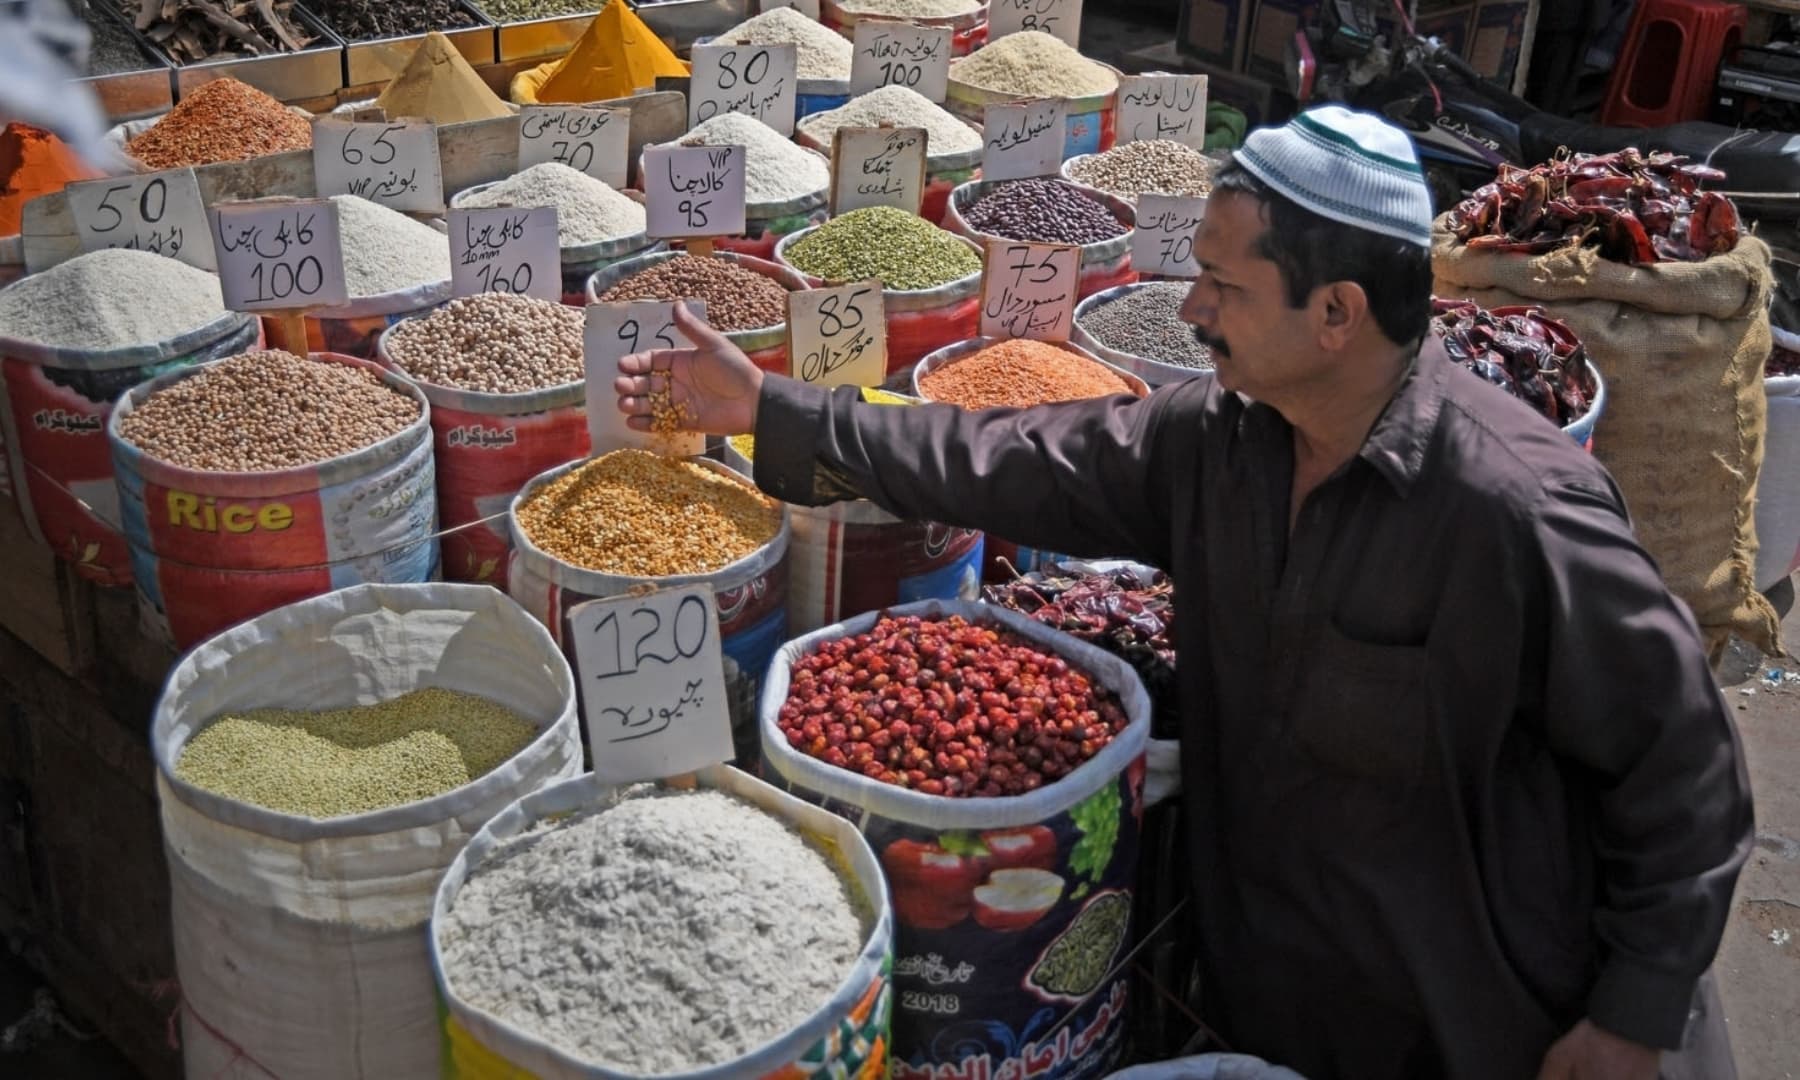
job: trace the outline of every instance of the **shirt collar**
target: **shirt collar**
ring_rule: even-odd
[[[1452,364],[1438,336],[1428,331],[1426,339],[1401,385],[1377,421],[1359,452],[1359,456],[1384,475],[1402,497],[1407,495],[1422,469],[1427,446],[1435,430],[1444,399],[1445,381]]]

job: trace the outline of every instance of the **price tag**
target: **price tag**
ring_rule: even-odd
[[[595,107],[526,105],[521,108],[517,166],[521,171],[537,164],[555,162],[571,167],[605,183],[617,190],[625,188],[628,181],[629,133],[630,112]]]
[[[358,122],[323,116],[314,122],[313,162],[316,189],[321,196],[352,194],[402,212],[438,212],[445,208],[436,125],[428,121],[415,119],[386,122]]]
[[[1136,227],[1131,239],[1131,260],[1133,268],[1142,273],[1185,278],[1196,278],[1200,271],[1194,255],[1194,233],[1206,214],[1206,197],[1172,196],[1144,192],[1139,196]]]
[[[348,300],[336,206],[327,199],[272,199],[217,204],[211,208],[213,238],[225,307],[239,311],[290,311],[343,305]]]
[[[69,205],[84,253],[106,248],[122,248],[169,256],[204,270],[217,269],[207,216],[192,167],[75,183],[66,188]]]
[[[1159,73],[1122,77],[1118,94],[1117,137],[1119,142],[1161,139],[1176,141],[1198,151],[1205,149],[1208,76]]]
[[[644,148],[647,234],[656,239],[741,235],[745,230],[745,150],[741,146],[713,147],[688,147],[669,145]]]
[[[1027,338],[1045,341],[1066,341],[1070,336],[1078,289],[1080,250],[1077,246],[1009,242],[990,241],[985,250],[980,327],[982,337]]]
[[[765,13],[779,8],[790,7],[816,22],[821,21],[821,7],[820,0],[761,0],[759,7],[759,13]]]
[[[571,607],[567,615],[581,689],[582,708],[596,779],[608,784],[663,778],[732,759],[734,752],[727,704],[716,602],[711,585],[699,583],[647,593],[588,601]]]
[[[834,134],[832,152],[832,185],[830,193],[830,213],[834,215],[871,206],[891,206],[915,215],[920,212],[926,181],[928,134],[923,128],[839,128]]]
[[[986,180],[1005,180],[1049,176],[1057,173],[1064,156],[1066,100],[1054,99],[1016,104],[988,105],[984,114],[982,178]]]
[[[725,112],[738,112],[760,120],[785,137],[793,134],[797,101],[797,46],[789,44],[761,46],[695,45],[692,51],[692,70],[689,94],[689,128]]]
[[[558,232],[558,213],[555,207],[520,208],[450,209],[447,214],[451,250],[453,295],[465,296],[488,292],[521,294],[555,302],[562,298],[562,281]]]
[[[882,283],[877,279],[834,287],[790,292],[788,298],[788,352],[792,374],[803,381],[827,386],[850,385],[876,387],[888,376]]]
[[[951,30],[947,27],[927,27],[895,22],[865,20],[855,24],[851,78],[851,93],[860,95],[888,85],[899,85],[914,90],[936,104],[945,100],[951,47]]]
[[[1072,47],[1079,47],[1082,0],[992,0],[989,13],[989,41],[1023,30],[1036,30],[1056,36]]]
[[[661,438],[631,429],[618,409],[614,381],[620,376],[619,362],[625,355],[659,349],[687,348],[692,345],[674,326],[672,301],[642,301],[626,303],[592,303],[585,308],[584,351],[587,419],[593,455],[624,448],[666,447],[672,454],[693,455],[704,451],[704,435],[687,433]],[[697,300],[687,300],[689,309],[704,319],[705,305]]]

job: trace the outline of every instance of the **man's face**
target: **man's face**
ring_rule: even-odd
[[[1195,254],[1202,270],[1183,305],[1182,318],[1193,326],[1196,337],[1211,348],[1217,377],[1224,389],[1242,392],[1257,400],[1278,406],[1285,389],[1311,380],[1326,360],[1314,332],[1312,304],[1298,309],[1290,306],[1278,266],[1258,252],[1258,241],[1268,227],[1257,199],[1239,192],[1223,192],[1210,199],[1205,219],[1196,233]]]

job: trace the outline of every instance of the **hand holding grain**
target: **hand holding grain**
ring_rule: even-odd
[[[656,406],[652,392],[666,386],[669,392],[668,406],[682,429],[723,436],[752,433],[764,373],[722,334],[690,312],[683,302],[674,306],[675,328],[694,345],[690,348],[660,349],[627,355],[620,360],[621,375],[614,382],[619,407],[633,430],[650,431]]]

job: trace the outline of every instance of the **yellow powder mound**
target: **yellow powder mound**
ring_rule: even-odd
[[[389,83],[375,102],[390,118],[423,117],[441,125],[508,116],[510,111],[505,102],[491,90],[444,34],[433,30],[421,43],[399,75]]]
[[[610,0],[570,52],[560,60],[518,74],[512,84],[512,98],[519,103],[581,103],[631,96],[636,90],[653,88],[657,77],[685,77],[690,70],[622,0]]]

